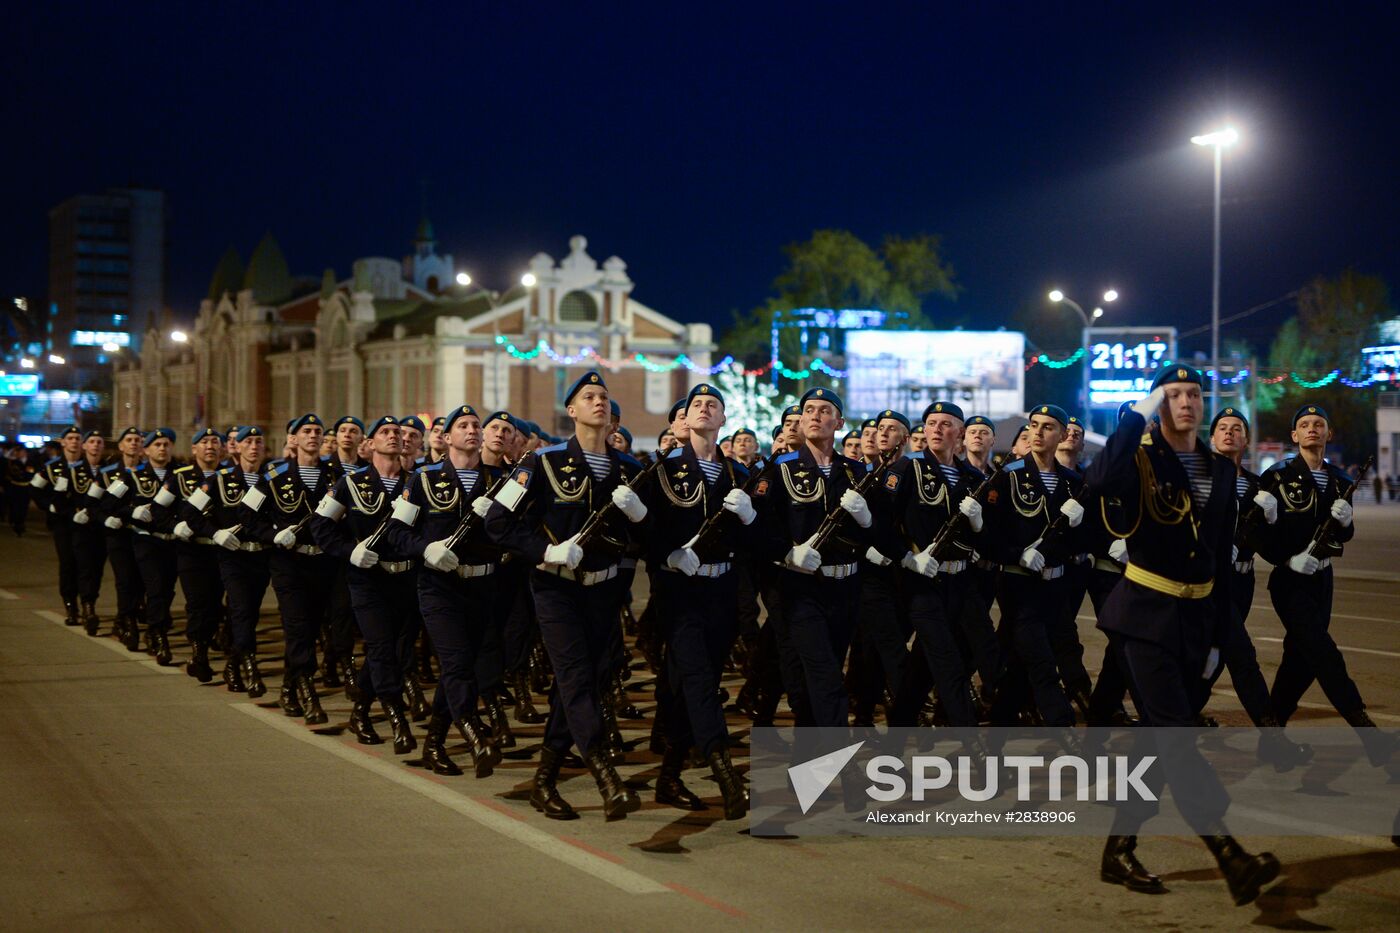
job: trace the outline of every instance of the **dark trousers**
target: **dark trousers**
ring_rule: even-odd
[[[25,532],[30,496],[28,488],[10,486],[6,491],[6,498],[9,522],[12,528],[17,534],[21,535]]]
[[[734,610],[738,597],[738,577],[733,570],[717,578],[687,577],[677,572],[659,571],[651,575],[654,588],[650,599],[660,612],[662,634],[665,641],[665,691],[658,691],[658,704],[665,696],[667,709],[658,717],[665,720],[669,744],[679,748],[695,747],[704,757],[727,746],[728,734],[718,692],[723,666],[734,642],[737,620]]]
[[[530,653],[538,634],[538,626],[535,619],[533,598],[529,581],[530,568],[523,560],[514,559],[500,565],[496,574],[496,597],[492,610],[502,621],[503,668],[506,672],[513,673],[525,669]]]
[[[794,683],[804,688],[813,726],[846,726],[848,722],[848,697],[842,674],[842,669],[854,629],[860,594],[860,584],[857,576],[836,580],[817,574],[809,575],[782,569],[779,584],[783,609],[782,618],[789,646],[784,665],[784,680],[791,696]]]
[[[357,685],[364,698],[397,701],[403,694],[405,669],[413,660],[414,635],[419,621],[417,602],[416,570],[392,574],[379,568],[362,569],[350,566],[348,584],[355,619],[365,643],[365,662],[357,675]]]
[[[348,581],[349,563],[344,561],[334,561],[326,582],[329,587],[329,603],[326,619],[326,643],[324,647],[326,654],[333,658],[351,658],[354,654],[355,643],[358,631],[351,602]]]
[[[860,646],[859,659],[860,669],[854,679],[856,710],[867,716],[884,691],[892,697],[897,697],[908,656],[909,620],[901,605],[899,575],[906,573],[897,564],[889,567],[878,567],[863,564],[859,574],[861,592],[855,639]],[[856,667],[857,655],[852,652],[851,665]]]
[[[71,522],[64,518],[51,518],[48,523],[48,527],[52,534],[59,567],[59,588],[61,597],[66,606],[77,602],[79,593],[78,575],[73,526]]]
[[[141,610],[144,588],[132,541],[133,533],[125,529],[114,531],[109,529],[104,532],[108,559],[112,568],[117,594],[117,609],[119,616],[136,617]]]
[[[1066,693],[1070,695],[1078,693],[1088,694],[1093,685],[1083,662],[1084,649],[1078,633],[1077,617],[1088,589],[1093,570],[1092,562],[1080,564],[1067,564],[1064,580],[1065,597],[1062,611],[1050,621],[1048,632],[1056,666]]]
[[[949,725],[956,727],[977,726],[976,713],[971,700],[968,668],[954,636],[971,581],[965,570],[959,574],[940,574],[932,579],[906,571],[908,578],[904,582],[908,615],[916,638],[903,685],[890,722],[891,726],[913,726],[931,686],[936,687]]]
[[[760,615],[756,577],[752,563],[748,561],[740,560],[735,562],[734,571],[736,575],[737,595],[737,636],[747,639],[755,639],[759,634],[759,626]]]
[[[617,578],[589,587],[537,570],[529,576],[540,630],[555,675],[544,739],[545,747],[562,752],[574,744],[585,757],[598,746],[603,733],[600,699],[602,686],[610,679],[617,666],[612,653],[619,603]]]
[[[991,713],[992,725],[1014,724],[1028,689],[1046,726],[1072,726],[1074,715],[1061,684],[1049,635],[1049,626],[1062,615],[1068,592],[1065,579],[1048,580],[1008,570],[999,575],[997,600],[1001,613],[999,635],[1005,666]]]
[[[185,632],[188,642],[209,645],[214,641],[223,613],[224,589],[218,553],[219,547],[190,543],[177,543],[177,573],[185,600],[186,623]]]
[[[1114,648],[1110,642],[1105,648],[1098,678],[1090,695],[1089,710],[1090,724],[1096,725],[1108,722],[1113,714],[1121,710],[1128,691],[1126,679],[1120,668]],[[1105,605],[1111,593],[1123,578],[1122,572],[1107,571],[1095,568],[1090,575],[1088,593],[1097,618],[1102,620]]]
[[[1234,690],[1252,721],[1258,725],[1265,716],[1272,715],[1271,701],[1267,684],[1258,664],[1256,653],[1245,624],[1251,607],[1255,586],[1254,573],[1233,573],[1230,593],[1232,608],[1229,625],[1221,646],[1221,661],[1210,680],[1212,687],[1228,667]]]
[[[132,544],[133,552],[143,586],[146,609],[146,622],[148,630],[168,633],[172,626],[171,606],[174,598],[177,575],[177,562],[174,542],[132,532]]]
[[[478,679],[479,661],[488,629],[499,615],[495,607],[496,599],[494,575],[466,579],[424,568],[419,571],[418,596],[423,622],[435,648],[442,672],[433,699],[433,715],[446,715],[454,722],[476,715],[479,694],[485,688]]]
[[[257,641],[257,627],[261,605],[269,584],[269,556],[266,551],[250,552],[229,550],[219,547],[218,558],[221,578],[227,598],[231,637],[231,649],[236,656],[256,655]]]
[[[74,559],[77,575],[77,586],[80,599],[89,603],[95,603],[99,596],[107,555],[105,532],[101,527],[94,527],[91,521],[85,525],[71,524]]]
[[[1269,590],[1272,603],[1285,628],[1283,657],[1276,673],[1271,695],[1271,704],[1279,722],[1285,722],[1293,715],[1304,693],[1316,679],[1335,709],[1344,716],[1364,709],[1364,704],[1357,688],[1347,671],[1344,659],[1329,631],[1332,607],[1333,575],[1331,568],[1321,570],[1311,577],[1298,574],[1284,567],[1275,567],[1270,576]]]
[[[316,639],[327,611],[325,581],[333,576],[333,560],[325,555],[300,554],[278,548],[271,553],[269,560],[271,585],[276,594],[284,637],[284,680],[303,675],[313,677],[316,670]]]
[[[997,683],[1001,662],[997,638],[990,614],[995,597],[998,571],[982,569],[973,565],[965,572],[968,576],[963,596],[962,607],[954,632],[969,678],[974,671],[978,674],[984,687],[990,690]]]

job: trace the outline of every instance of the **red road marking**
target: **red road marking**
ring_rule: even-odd
[[[710,897],[699,892],[677,883],[666,883],[665,887],[690,898],[706,906],[722,912],[736,918],[743,919],[748,917],[747,913],[736,907]]]
[[[526,822],[525,817],[508,807],[497,801],[488,798],[472,797],[471,799],[476,802],[511,818],[519,822]]]
[[[597,848],[574,837],[570,836],[556,836],[558,840],[573,846],[594,855],[619,865],[623,865],[623,860],[619,857],[613,854]]]
[[[914,896],[930,901],[944,907],[961,911],[970,910],[969,906],[914,885],[891,877],[881,877],[880,881]]]

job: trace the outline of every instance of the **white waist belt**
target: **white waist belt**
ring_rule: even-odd
[[[939,563],[938,570],[940,574],[956,574],[962,572],[967,569],[969,562],[965,560],[947,561]]]
[[[608,581],[617,576],[619,568],[616,564],[603,570],[593,571],[580,571],[572,570],[563,565],[542,563],[537,565],[536,569],[566,579],[574,581],[585,587]]]
[[[1247,574],[1252,572],[1254,568],[1254,559],[1244,561],[1236,561],[1233,565],[1235,572],[1242,574]]]
[[[720,562],[700,565],[692,576],[711,578],[717,578],[728,572],[732,569],[732,562]],[[676,573],[682,572],[675,568],[667,566],[662,569]]]
[[[474,578],[486,576],[494,573],[496,566],[492,564],[472,565],[474,564],[461,564],[451,572],[462,578]]]
[[[819,568],[819,573],[823,576],[837,580],[844,579],[853,575],[857,572],[858,566],[857,562],[839,565],[824,565]]]
[[[379,568],[390,574],[396,574],[411,570],[414,566],[414,561],[389,562],[381,561],[374,565]]]

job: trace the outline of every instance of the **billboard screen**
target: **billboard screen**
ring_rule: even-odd
[[[997,418],[1024,412],[1024,334],[1010,331],[901,331],[871,330],[845,333],[847,380],[842,389],[847,410],[847,421],[886,409],[896,409],[916,418],[929,401],[943,398],[958,402],[968,414],[977,413]]]
[[[1174,327],[1125,327],[1121,328],[1092,328],[1087,331],[1088,343],[1085,361],[1087,397],[1090,409],[1115,412],[1122,402],[1135,401],[1147,395],[1156,372],[1168,361],[1176,360],[1176,331]]]

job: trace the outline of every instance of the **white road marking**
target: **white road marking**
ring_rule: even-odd
[[[297,740],[313,746],[444,806],[499,834],[586,873],[627,893],[636,894],[669,893],[671,889],[639,873],[564,842],[550,834],[405,770],[403,766],[355,751],[336,740],[317,735],[277,714],[246,703],[236,703],[229,706]]]
[[[4,589],[0,587],[0,599],[7,600],[17,600],[21,598],[19,595]]]
[[[91,643],[100,645],[118,654],[124,659],[164,674],[184,674],[183,667],[178,665],[162,667],[154,659],[142,653],[129,652],[122,644],[109,636],[94,637],[88,636],[83,626],[66,626],[64,615],[48,610],[34,610],[36,615],[59,626],[64,629],[82,637]]]
[[[1394,652],[1375,649],[1338,645],[1338,649],[1342,651],[1394,658],[1400,658],[1400,652]],[[1282,644],[1285,639],[1255,635],[1252,640],[1271,643]]]

